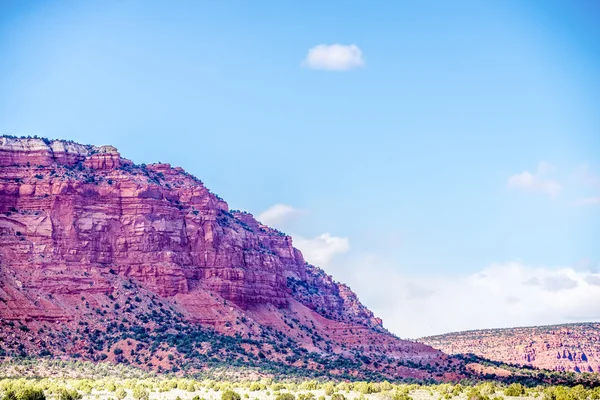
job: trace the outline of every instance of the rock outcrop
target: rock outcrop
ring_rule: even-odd
[[[182,170],[166,164],[137,165],[123,158],[113,146],[98,147],[48,139],[1,137],[0,142],[0,318],[3,322],[4,354],[33,351],[40,343],[62,343],[62,353],[92,358],[113,357],[108,348],[118,340],[111,327],[113,323],[122,331],[141,325],[147,334],[170,318],[179,323],[210,327],[214,332],[243,340],[264,340],[250,345],[265,359],[294,365],[301,361],[279,345],[292,342],[300,348],[323,357],[335,355],[351,360],[368,369],[385,372],[386,376],[449,377],[451,362],[440,352],[424,345],[401,340],[390,334],[347,286],[338,283],[318,268],[306,263],[300,251],[293,247],[291,237],[262,224],[247,213],[229,210],[227,203],[208,190],[201,181]],[[78,341],[71,344],[54,336],[32,335],[34,329],[47,334],[49,323],[73,328],[62,332],[68,337],[75,330]],[[172,368],[149,353],[150,367]],[[203,354],[207,347],[191,345],[190,353]],[[301,365],[317,370],[320,364],[312,359]],[[351,373],[352,368],[340,367],[340,371]],[[101,341],[102,345],[90,345],[93,340]],[[142,322],[129,320],[133,314]],[[244,360],[253,358],[243,353]]]
[[[432,346],[450,354],[473,354],[490,360],[499,361],[510,364],[528,366],[555,371],[588,372],[600,372],[600,323],[576,323],[575,324],[466,331],[422,338],[418,341]]]

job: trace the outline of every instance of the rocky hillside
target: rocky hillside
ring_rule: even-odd
[[[348,287],[338,283],[317,267],[307,264],[288,236],[257,221],[248,213],[230,210],[226,202],[208,190],[201,181],[179,168],[164,164],[137,165],[122,157],[114,146],[94,146],[36,138],[18,138],[0,137],[0,356],[30,355],[114,361],[158,371],[198,370],[219,363],[290,373],[399,378],[403,377],[448,379],[460,376],[462,366],[427,345],[401,340],[389,333]]]
[[[531,366],[556,371],[591,372],[600,372],[600,323],[581,323],[576,324],[500,329],[466,331],[422,338],[418,340],[450,354],[473,354],[488,359],[516,365]]]

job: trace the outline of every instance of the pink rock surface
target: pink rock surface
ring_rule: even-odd
[[[517,365],[526,365],[556,371],[587,372],[600,372],[600,323],[582,323],[576,324],[498,329],[466,331],[422,338],[420,342],[430,345],[449,354],[474,354],[489,359]]]
[[[76,324],[81,317],[81,299],[108,309],[107,296],[118,295],[123,280],[134,280],[145,290],[140,295],[157,295],[177,308],[190,322],[210,326],[227,335],[257,333],[257,326],[270,326],[281,330],[310,350],[351,354],[352,348],[366,354],[383,353],[404,360],[448,364],[446,355],[423,344],[400,340],[383,329],[381,320],[360,303],[356,295],[346,286],[338,283],[318,268],[306,263],[300,251],[293,247],[291,237],[258,222],[248,213],[230,211],[226,202],[210,192],[197,178],[167,164],[136,165],[120,156],[113,146],[86,146],[68,142],[2,137],[0,143],[0,319],[34,323],[42,321]],[[331,343],[315,343],[299,328],[310,326]],[[429,376],[424,372],[397,367],[398,375]],[[285,323],[289,318],[300,318],[302,323]],[[241,316],[250,322],[239,324]]]

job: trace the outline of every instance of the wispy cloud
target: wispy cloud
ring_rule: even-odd
[[[284,229],[287,224],[299,217],[308,214],[308,211],[284,204],[275,204],[258,215],[257,220],[264,224],[280,229]]]
[[[294,244],[303,254],[305,260],[312,264],[323,268],[328,267],[333,257],[337,255],[346,253],[350,248],[350,246],[348,238],[332,236],[330,233],[324,233],[314,238],[308,239],[297,236],[293,236]]]
[[[361,49],[354,44],[350,45],[334,44],[329,45],[321,44],[310,49],[302,64],[307,67],[313,69],[336,71],[344,71],[364,67],[365,63]]]
[[[323,267],[327,267],[333,258],[337,255],[346,253],[350,249],[349,238],[334,236],[327,232],[312,238],[306,238],[300,235],[290,233],[293,239],[294,246],[298,248],[303,254],[305,260],[316,266]],[[285,204],[275,204],[263,212],[258,215],[257,219],[264,224],[280,229],[288,228],[291,222],[302,216],[308,215],[308,211]]]
[[[600,205],[600,197],[589,197],[587,198],[583,198],[578,200],[573,204],[576,206],[589,206]]]
[[[600,175],[594,173],[588,165],[584,165],[577,169],[574,175],[576,181],[580,184],[590,187],[595,191],[600,187]],[[600,195],[592,195],[587,197],[583,197],[573,203],[574,206],[595,206],[600,205]]]
[[[600,187],[600,175],[593,172],[589,165],[586,164],[579,167],[575,172],[575,178],[579,183],[587,185]]]
[[[557,196],[562,190],[562,186],[557,182],[546,177],[553,169],[552,165],[546,162],[540,162],[535,172],[524,171],[520,173],[510,176],[508,180],[507,187],[513,189],[542,193],[551,197]]]

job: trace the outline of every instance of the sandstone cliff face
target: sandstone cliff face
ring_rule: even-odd
[[[399,340],[385,331],[381,324],[348,287],[337,283],[320,269],[306,263],[289,236],[263,225],[247,213],[230,211],[226,202],[210,192],[197,178],[167,164],[136,165],[121,157],[114,147],[81,145],[69,142],[1,137],[0,145],[0,320],[35,324],[41,321],[65,324],[95,324],[82,305],[96,307],[96,314],[105,316],[119,295],[126,295],[128,286],[135,283],[141,307],[153,307],[156,296],[173,307],[185,320],[211,327],[224,334],[250,338],[270,330],[281,333],[310,351],[351,355],[358,351],[368,354],[387,354],[393,358],[417,362],[449,364],[443,355],[427,346]],[[13,341],[19,342],[18,332],[13,332]],[[425,371],[405,373],[426,376]],[[112,311],[116,320],[120,312]]]
[[[423,338],[418,340],[450,354],[466,354],[471,353],[489,359],[517,365],[524,365],[556,371],[589,372],[600,372],[600,324],[594,323],[500,329],[479,330],[454,333]]]
[[[307,271],[312,271],[309,285],[325,291],[320,307],[322,311],[341,319],[369,326],[380,324],[346,287],[337,284],[328,276],[305,263],[300,252],[292,246],[291,238],[260,224],[249,214],[229,212],[227,204],[208,191],[201,182],[182,171],[165,164],[158,164],[140,167],[121,159],[116,149],[106,146],[98,148],[54,141],[47,144],[40,139],[23,140],[2,138],[0,142],[0,167],[3,173],[0,189],[0,226],[4,242],[1,251],[3,263],[29,276],[33,271],[41,273],[60,266],[64,281],[68,281],[76,292],[94,292],[110,290],[95,282],[76,284],[77,279],[68,275],[73,266],[115,270],[121,275],[134,277],[164,297],[187,292],[199,285],[244,308],[258,304],[270,304],[286,308],[288,301],[287,279],[306,283]],[[51,293],[67,290],[63,285],[45,287]],[[26,279],[32,287],[38,287],[41,283]],[[307,300],[309,306],[316,302]]]

